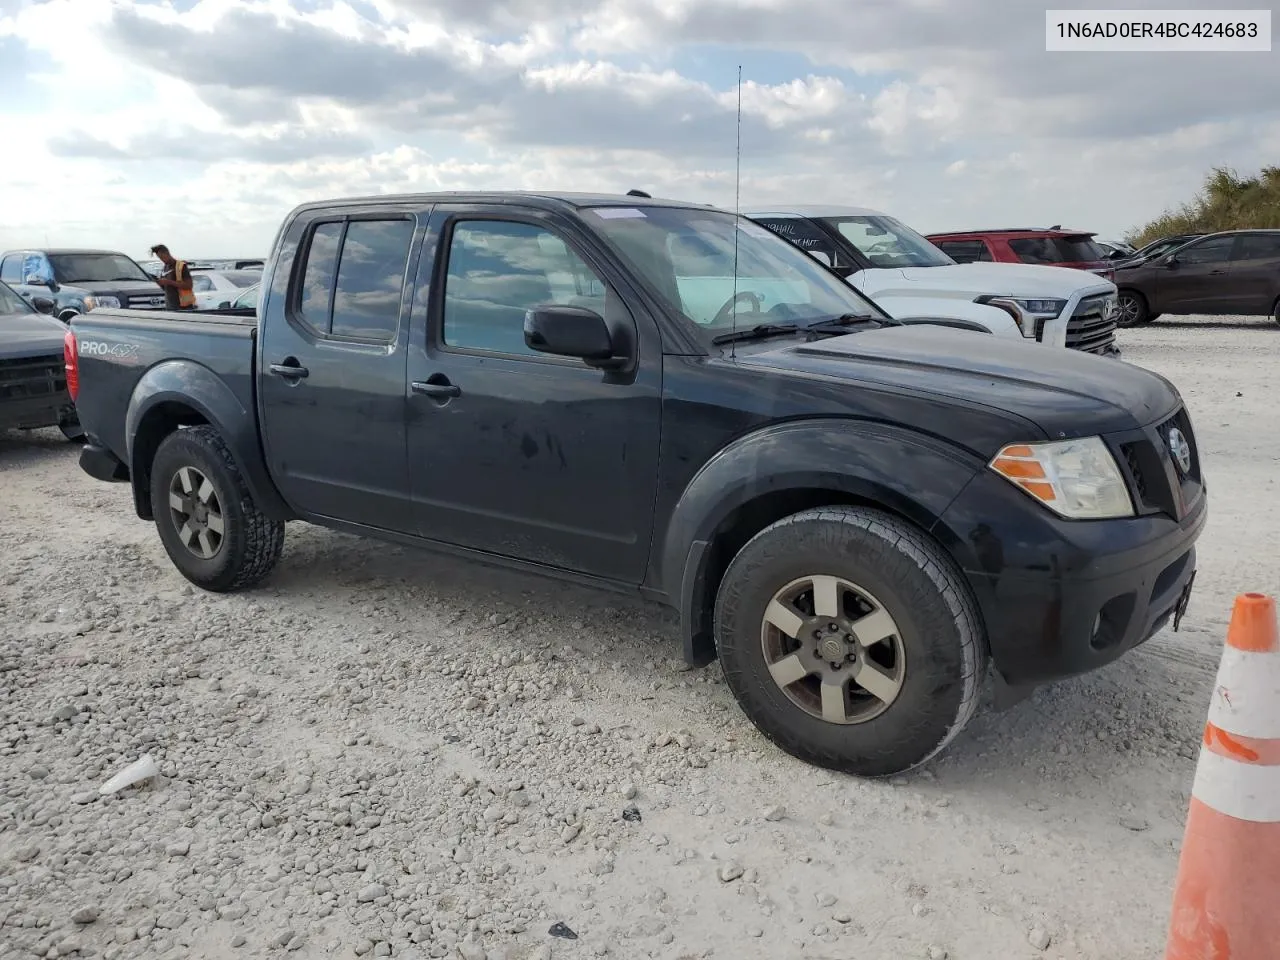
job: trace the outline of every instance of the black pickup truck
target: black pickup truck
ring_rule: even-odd
[[[704,206],[633,197],[502,193],[384,197],[306,204],[291,213],[275,239],[257,310],[206,315],[100,310],[75,319],[71,379],[88,439],[80,464],[99,480],[131,481],[137,515],[154,522],[172,562],[192,582],[216,592],[247,587],[264,579],[280,557],[286,521],[300,520],[644,595],[680,611],[685,656],[696,665],[717,659],[749,718],[783,749],[816,764],[869,776],[903,771],[942,750],[971,716],[990,662],[1005,703],[1035,685],[1105,665],[1185,611],[1207,502],[1191,425],[1176,388],[1158,376],[1128,365],[942,327],[899,325],[807,254],[746,219]]]

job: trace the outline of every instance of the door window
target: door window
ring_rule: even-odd
[[[985,242],[981,240],[959,240],[957,241],[942,241],[936,244],[940,249],[958,263],[989,262],[993,259]]]
[[[213,289],[213,285],[211,280],[208,276],[200,274],[194,274],[192,278],[192,286],[193,292],[207,292]]]
[[[312,231],[297,309],[298,318],[320,336],[378,342],[394,341],[399,325],[401,303],[415,222],[406,218],[321,222]]]
[[[445,346],[507,354],[545,357],[525,345],[523,333],[525,312],[542,305],[567,305],[584,307],[604,316],[606,291],[605,282],[559,237],[543,227],[519,222],[487,220],[483,221],[458,221],[453,228],[449,247],[443,309],[442,336]]]
[[[1240,237],[1240,244],[1235,253],[1233,260],[1241,261],[1275,259],[1280,258],[1280,235],[1260,234],[1248,234]]]
[[[1191,244],[1179,250],[1176,255],[1178,261],[1184,264],[1201,264],[1227,261],[1230,257],[1232,247],[1235,242],[1235,236],[1222,236]]]

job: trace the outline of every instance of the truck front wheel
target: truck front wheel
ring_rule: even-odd
[[[202,425],[174,431],[161,442],[153,461],[151,473],[151,500],[158,532],[171,561],[188,580],[207,591],[228,592],[256,585],[272,571],[282,553],[285,524],[265,517],[257,507],[224,441],[214,428]]]
[[[924,533],[886,512],[856,507],[828,507],[801,512],[772,524],[749,541],[732,561],[718,591],[715,615],[715,637],[725,677],[743,710],[764,735],[792,756],[823,767],[862,776],[890,776],[921,764],[943,749],[972,717],[988,661],[983,629],[972,594],[951,559]]]

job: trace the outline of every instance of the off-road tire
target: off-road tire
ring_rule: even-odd
[[[213,427],[201,425],[177,430],[162,441],[153,460],[151,472],[151,499],[158,533],[171,560],[183,576],[199,587],[214,592],[230,592],[255,586],[268,576],[281,556],[284,541],[285,523],[268,518],[258,509],[228,447]],[[183,467],[195,468],[211,482],[221,507],[224,529],[221,549],[210,559],[201,559],[183,544],[169,504],[170,483]]]
[[[1141,293],[1131,290],[1121,290],[1118,295],[1119,311],[1117,318],[1117,326],[1121,328],[1131,328],[1141,326],[1151,322],[1156,317],[1150,311],[1149,305],[1146,299]]]
[[[1280,324],[1280,299],[1279,297],[1271,309],[1271,320],[1276,323]]]
[[[764,735],[792,756],[825,768],[866,777],[896,775],[928,761],[952,741],[975,713],[988,662],[985,630],[972,593],[955,564],[931,538],[912,525],[881,511],[858,507],[827,507],[804,511],[774,523],[751,539],[732,561],[718,589],[714,622],[718,654],[728,684],[745,713]],[[851,725],[827,722],[798,707],[770,675],[760,639],[765,609],[779,589],[797,579],[815,575],[834,576],[864,588],[878,599],[898,624],[906,665],[899,696],[877,717]]]

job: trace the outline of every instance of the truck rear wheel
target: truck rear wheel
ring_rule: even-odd
[[[151,470],[151,500],[158,532],[172,562],[187,579],[206,590],[228,592],[256,585],[271,572],[283,552],[284,523],[266,518],[256,506],[227,446],[215,429],[206,425],[177,430],[160,442]]]
[[[858,507],[826,507],[802,512],[774,523],[749,541],[732,561],[718,591],[715,615],[716,642],[726,680],[743,710],[764,735],[791,755],[822,767],[863,776],[884,776],[903,772],[932,758],[958,734],[974,713],[987,661],[984,632],[972,593],[949,557],[923,532],[887,513]]]

